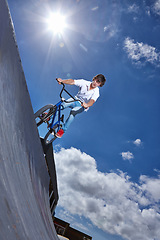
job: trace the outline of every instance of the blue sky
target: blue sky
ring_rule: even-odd
[[[141,1],[77,0],[60,1],[22,0],[8,0],[9,5],[14,24],[18,46],[34,112],[48,103],[56,104],[59,100],[60,87],[55,80],[55,77],[91,80],[96,74],[101,73],[105,75],[107,79],[106,85],[100,89],[101,96],[91,109],[77,118],[62,139],[55,141],[54,146],[60,199],[56,212],[56,216],[68,221],[72,226],[92,236],[94,240],[134,240],[160,240],[160,192],[159,188],[160,182],[160,77],[160,0],[151,1],[145,0]],[[58,12],[65,16],[67,25],[62,34],[56,34],[48,28],[47,20],[51,12]],[[75,86],[66,86],[73,95],[78,90]]]

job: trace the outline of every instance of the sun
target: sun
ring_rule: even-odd
[[[47,20],[48,25],[49,29],[49,30],[53,31],[54,34],[58,34],[58,33],[62,34],[64,29],[65,29],[66,25],[66,20],[64,16],[59,13],[52,13],[48,19]]]

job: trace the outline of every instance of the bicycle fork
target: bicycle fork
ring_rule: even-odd
[[[61,126],[61,122],[65,121],[64,120],[64,115],[61,116],[61,112],[62,108],[61,110],[62,99],[60,102],[56,104],[56,110],[53,117],[51,124],[49,126],[51,132],[54,132],[54,136],[56,134],[55,129],[58,128],[58,130],[57,130],[58,132]],[[57,111],[58,113],[58,119],[54,124],[55,119],[57,115]]]

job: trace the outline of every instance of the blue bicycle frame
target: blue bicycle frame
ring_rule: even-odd
[[[57,124],[58,126],[58,131],[59,131],[61,124],[60,125],[61,120],[63,123],[63,119],[64,115],[63,114],[61,118],[61,104],[64,102],[69,102],[80,101],[82,103],[79,99],[75,99],[65,88],[65,87],[64,83],[60,83],[63,85],[62,91],[61,89],[60,95],[61,101],[60,101],[55,105],[56,107],[56,109],[54,113],[53,118],[51,122],[52,123],[48,125],[50,126],[48,126],[51,131],[53,131],[54,128]],[[73,100],[68,101],[66,100],[62,97],[62,92],[65,91]],[[58,119],[54,124],[55,119],[57,115],[57,111],[58,113]]]

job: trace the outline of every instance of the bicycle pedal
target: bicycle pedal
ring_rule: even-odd
[[[54,129],[50,129],[49,132],[54,135],[56,134],[55,130]]]

